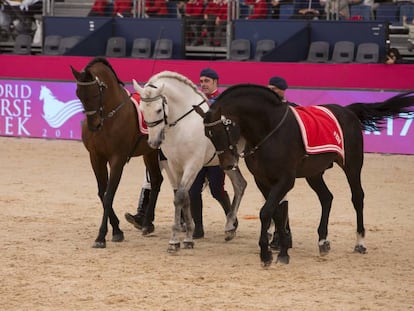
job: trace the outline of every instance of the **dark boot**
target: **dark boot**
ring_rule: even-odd
[[[222,207],[224,211],[226,216],[227,216],[231,209],[231,202],[228,194],[227,191],[224,191],[224,196],[222,201],[219,201],[219,202]],[[238,220],[237,217],[234,224],[236,230],[238,226]]]
[[[280,204],[280,208],[282,209],[282,217],[286,217],[286,221],[285,228],[287,236],[287,240],[288,248],[292,248],[292,235],[290,229],[288,214],[288,201],[284,201]],[[276,227],[273,236],[273,238],[269,245],[273,250],[279,250],[280,248],[280,241],[279,236]],[[276,221],[274,218],[274,222],[276,223]]]
[[[202,203],[201,198],[196,200],[192,200],[190,205],[192,217],[195,225],[193,235],[193,239],[199,239],[204,237],[203,223],[202,210]]]
[[[141,230],[143,225],[145,214],[149,201],[150,194],[151,190],[143,188],[141,191],[138,203],[137,210],[137,214],[133,215],[129,213],[125,213],[125,217],[128,222],[134,225],[134,227],[140,230]]]

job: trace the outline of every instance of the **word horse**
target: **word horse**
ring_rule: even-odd
[[[272,261],[272,254],[269,248],[267,231],[271,222],[272,215],[276,212],[277,217],[277,229],[281,237],[281,246],[277,261],[289,263],[287,237],[284,228],[287,216],[278,206],[278,202],[294,187],[295,178],[304,177],[312,189],[316,192],[322,207],[322,213],[318,230],[320,251],[321,255],[328,253],[331,245],[327,239],[328,229],[328,220],[333,198],[323,178],[323,174],[335,162],[344,170],[352,193],[352,202],[356,212],[357,226],[357,241],[354,251],[361,253],[367,252],[364,241],[365,232],[363,216],[364,194],[361,183],[361,172],[364,157],[362,129],[374,130],[387,117],[398,117],[399,113],[409,112],[408,107],[414,105],[414,96],[409,93],[396,96],[380,103],[371,104],[357,103],[344,107],[332,104],[315,107],[326,111],[336,119],[339,126],[338,132],[328,133],[343,144],[343,155],[335,151],[320,153],[310,152],[306,150],[299,124],[295,115],[295,109],[282,102],[276,94],[263,86],[242,84],[231,87],[222,93],[206,114],[197,110],[204,118],[205,133],[213,142],[219,154],[221,166],[228,170],[238,166],[238,159],[243,156],[250,172],[254,175],[256,183],[266,200],[260,211],[261,231],[259,243],[261,263],[268,267]],[[237,144],[244,140],[244,153],[239,153]]]
[[[173,252],[177,251],[180,246],[180,242],[177,235],[180,230],[180,216],[182,210],[187,229],[186,236],[183,242],[185,248],[192,248],[194,244],[192,236],[194,227],[191,217],[189,206],[190,201],[188,192],[201,168],[208,165],[218,165],[219,161],[215,154],[215,148],[208,138],[204,134],[204,128],[202,118],[194,111],[193,104],[207,111],[208,107],[206,98],[189,79],[175,72],[164,71],[153,76],[142,89],[134,79],[134,89],[140,94],[141,101],[140,108],[143,112],[146,123],[149,129],[148,142],[154,149],[160,147],[168,160],[168,165],[174,176],[175,182],[174,189],[176,189],[174,197],[175,213],[172,235],[169,244],[168,251]],[[238,208],[247,183],[238,169],[225,171],[231,180],[234,190],[234,197],[232,203],[228,208],[227,221],[225,227],[225,241],[233,239],[236,229],[236,220]]]
[[[89,152],[91,164],[98,184],[98,195],[103,205],[103,216],[98,236],[95,241],[93,248],[106,248],[105,237],[108,231],[107,224],[108,218],[113,228],[113,242],[120,242],[124,240],[124,235],[119,226],[119,221],[113,209],[113,200],[120,181],[125,164],[129,161],[130,157],[142,155],[151,179],[151,192],[148,207],[143,220],[143,234],[148,234],[154,230],[153,223],[155,206],[163,179],[158,162],[158,151],[151,148],[147,142],[147,136],[140,131],[138,121],[137,110],[124,86],[107,60],[103,58],[94,58],[81,73],[71,67],[77,86],[76,94],[81,101],[85,110],[86,120],[82,125],[82,141]],[[107,164],[109,166],[109,177]]]

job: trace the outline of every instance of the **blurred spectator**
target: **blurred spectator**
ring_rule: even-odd
[[[89,13],[88,12],[88,16],[105,16],[112,17],[110,16],[128,17],[132,17],[132,0],[113,0],[115,1],[107,0],[95,0]]]
[[[365,0],[361,1],[361,4],[366,5],[371,7],[371,19],[373,19],[374,21],[376,14],[376,10],[380,4],[376,2],[378,1],[372,0]]]
[[[113,10],[113,14],[114,16],[125,17],[132,17],[132,9],[133,5],[132,0],[115,0],[114,3]]]
[[[113,6],[111,2],[106,0],[95,0],[89,13],[88,12],[88,16],[112,16],[113,8]]]
[[[332,20],[346,20],[350,18],[350,5],[356,4],[361,2],[361,0],[320,0],[320,5],[325,8],[325,12],[327,19]]]
[[[409,51],[412,51],[414,47],[414,18],[411,18],[411,23],[408,23],[407,20],[407,16],[403,16],[403,24],[404,28],[408,29],[409,33],[408,34],[409,38],[408,39],[408,47],[407,47]]]
[[[168,12],[166,0],[145,0],[145,14],[149,17],[168,17]]]
[[[228,15],[228,0],[219,0],[218,5],[218,11],[219,11],[218,15],[216,19],[215,36],[214,35],[215,39],[213,45],[216,46],[225,45],[226,39],[226,30]]]
[[[396,48],[390,48],[386,56],[385,63],[386,64],[396,64],[403,63],[403,60],[401,55],[398,49]]]
[[[27,16],[34,18],[34,15],[38,14],[42,15],[43,11],[43,1],[41,0],[23,0],[21,4],[20,5],[20,10]]]
[[[280,17],[280,4],[281,4],[279,0],[270,0],[270,15],[272,19],[279,19]]]
[[[4,35],[9,36],[16,37],[17,35],[22,33],[32,35],[34,34],[37,28],[38,23],[36,23],[35,15],[42,15],[43,11],[43,0],[30,0],[16,1],[0,0],[1,9],[2,13],[2,28],[9,33]]]
[[[217,19],[219,15],[219,0],[208,0],[208,2],[204,10],[204,17],[206,33],[206,36],[209,41],[210,45],[213,45],[214,43],[215,32]]]
[[[265,0],[246,0],[245,2],[247,5],[252,6],[251,14],[250,15],[245,18],[247,19],[266,19],[269,11],[268,6]]]
[[[202,27],[204,23],[204,4],[203,0],[189,0],[186,5],[185,14],[185,22],[187,45],[202,45],[203,43],[202,37],[201,35]]]
[[[295,8],[294,17],[292,18],[299,19],[322,19],[323,13],[323,9],[319,1],[311,0],[296,0],[295,3]]]
[[[183,18],[185,15],[186,4],[185,1],[180,0],[178,1],[174,1],[168,0],[171,2],[175,2],[176,4],[176,12],[177,18]]]
[[[279,19],[280,17],[280,6],[286,4],[293,4],[293,0],[270,0],[270,17],[273,19]]]

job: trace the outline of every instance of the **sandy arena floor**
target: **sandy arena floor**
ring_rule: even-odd
[[[181,250],[175,256],[166,252],[172,221],[172,189],[165,179],[156,210],[156,234],[146,238],[124,220],[124,213],[135,210],[144,170],[142,158],[134,158],[126,167],[114,204],[126,237],[124,243],[112,243],[108,235],[107,249],[93,249],[91,246],[98,232],[102,211],[97,195],[97,188],[86,150],[80,142],[6,138],[0,139],[0,169],[2,174],[0,192],[0,301],[0,310],[48,310],[52,311],[75,310],[224,310],[414,310],[414,156],[366,154],[362,178],[366,196],[365,217],[367,255],[354,254],[356,219],[350,199],[350,191],[344,175],[337,166],[326,173],[326,181],[335,197],[330,219],[331,254],[323,258],[319,256],[316,230],[319,222],[320,208],[316,196],[303,180],[299,180],[289,195],[294,248],[290,252],[290,265],[273,264],[268,270],[260,266],[258,241],[260,223],[257,217],[263,201],[250,175],[243,166],[248,185],[239,213],[239,229],[236,238],[230,242],[224,242],[224,213],[208,192],[204,191],[204,213],[206,237],[197,241],[194,250]]]

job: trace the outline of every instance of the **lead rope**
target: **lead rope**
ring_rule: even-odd
[[[279,129],[285,120],[288,114],[289,108],[288,104],[286,107],[286,110],[282,118],[276,127],[265,137],[253,148],[247,153],[245,151],[238,155],[242,158],[244,158],[251,155],[256,151],[257,151],[262,144],[272,135]]]
[[[190,110],[180,117],[175,121],[171,123],[168,124],[169,127],[173,127],[181,120],[195,110],[193,107],[191,110]],[[202,105],[202,104],[206,102],[206,100],[202,99],[204,100],[197,105],[195,106],[199,106],[198,107]]]

